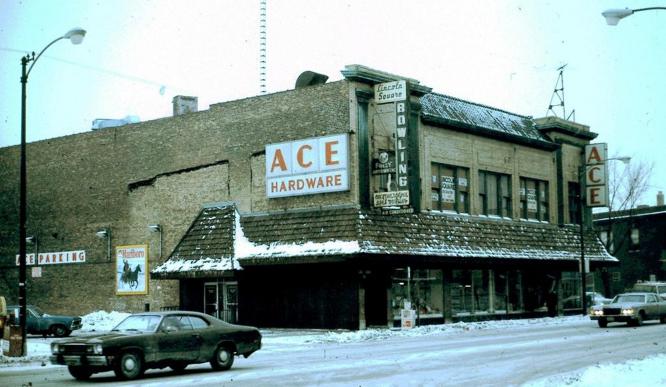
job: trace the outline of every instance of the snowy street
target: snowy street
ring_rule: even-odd
[[[214,373],[208,364],[191,365],[179,376],[168,370],[149,370],[143,378],[130,382],[117,382],[112,372],[93,375],[90,383],[97,384],[160,386],[180,386],[185,385],[208,386],[230,385],[249,386],[290,385],[358,386],[393,385],[535,385],[627,385],[626,377],[640,385],[666,385],[666,336],[663,323],[649,322],[638,328],[617,324],[601,329],[587,318],[575,316],[561,318],[444,325],[420,327],[410,331],[372,330],[352,332],[296,331],[265,330],[262,349],[247,359],[237,358],[232,370]],[[81,385],[67,373],[65,367],[47,365],[43,367],[34,362],[29,366],[0,367],[0,385],[19,386],[32,382],[32,386]],[[619,367],[610,363],[625,363],[633,359],[646,359],[630,367],[635,372],[612,372]],[[609,380],[603,381],[594,376],[591,383],[586,376],[590,371],[600,370],[599,364],[608,367],[602,372]],[[51,341],[33,337],[32,341]]]

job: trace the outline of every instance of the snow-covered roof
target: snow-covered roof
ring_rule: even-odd
[[[169,258],[150,273],[153,278],[175,278],[208,276],[231,270],[242,270],[242,266],[341,261],[362,255],[378,257],[400,256],[427,257],[428,261],[455,262],[466,260],[537,262],[541,261],[578,262],[581,253],[579,227],[573,226],[435,213],[389,215],[363,210],[356,207],[335,207],[240,216],[233,203],[204,208]],[[597,264],[618,262],[605,249],[594,233],[588,232],[585,236],[585,256]]]

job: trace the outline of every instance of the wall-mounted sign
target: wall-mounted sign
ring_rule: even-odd
[[[385,174],[390,174],[395,172],[395,159],[394,155],[382,150],[379,154],[378,159],[374,159],[372,165],[372,175]]]
[[[585,174],[586,196],[586,205],[590,207],[604,207],[608,205],[608,196],[606,171],[607,143],[599,143],[597,144],[590,144],[585,146]]]
[[[86,255],[84,249],[79,251],[57,252],[52,252],[33,254],[26,254],[26,265],[45,265],[58,264],[81,263],[86,262]],[[16,254],[16,265],[20,266],[20,255]]]
[[[407,99],[407,92],[406,81],[401,80],[399,81],[395,81],[378,84],[374,85],[375,93],[375,100],[377,104],[388,103],[398,101],[403,101]]]
[[[127,295],[148,294],[148,245],[126,245],[126,246],[116,246],[116,295]]]
[[[395,191],[374,193],[373,198],[375,207],[383,207],[404,206],[409,205],[409,191],[405,190],[406,191]]]
[[[343,134],[335,135],[267,145],[266,150],[266,190],[268,198],[274,198],[344,191],[349,190],[348,151],[348,134]]]

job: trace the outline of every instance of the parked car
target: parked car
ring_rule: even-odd
[[[595,305],[601,305],[610,303],[612,299],[607,298],[600,293],[596,292],[586,292],[586,302],[589,307]],[[570,309],[581,308],[581,303],[580,296],[575,295],[563,299],[562,304],[564,309]]]
[[[655,293],[664,300],[666,300],[666,282],[650,281],[638,281],[633,287],[631,291],[640,292],[650,292]]]
[[[128,316],[109,332],[95,335],[58,340],[52,343],[50,360],[52,364],[67,365],[71,375],[78,380],[85,380],[95,373],[113,370],[119,379],[134,379],[140,377],[146,369],[169,367],[177,372],[184,370],[189,364],[209,362],[214,370],[225,370],[230,368],[234,361],[234,356],[241,355],[247,357],[261,348],[261,334],[257,328],[247,326],[230,324],[203,313],[178,311],[137,313]]]
[[[44,312],[38,307],[33,305],[27,305],[26,321],[27,329],[27,334],[41,334],[45,337],[50,334],[59,337],[65,337],[70,335],[72,331],[80,329],[82,325],[81,317],[75,316],[71,316],[51,315]],[[19,306],[15,305],[11,305],[7,307],[7,312],[10,316],[10,324],[18,324]]]
[[[591,309],[590,316],[591,320],[597,320],[599,327],[605,328],[609,322],[625,322],[629,325],[640,326],[646,320],[659,319],[661,323],[666,323],[666,302],[658,297],[656,293],[640,292],[618,294],[609,304],[595,306]]]

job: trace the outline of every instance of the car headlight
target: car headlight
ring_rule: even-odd
[[[592,314],[595,316],[603,316],[604,314],[603,310],[601,309],[596,309],[592,311]]]
[[[51,350],[52,354],[56,354],[60,353],[60,347],[58,343],[52,343],[51,346]]]
[[[102,354],[103,352],[103,348],[102,344],[95,344],[93,349],[95,354]]]
[[[630,308],[623,308],[621,311],[622,315],[629,316],[634,314],[634,309]]]

